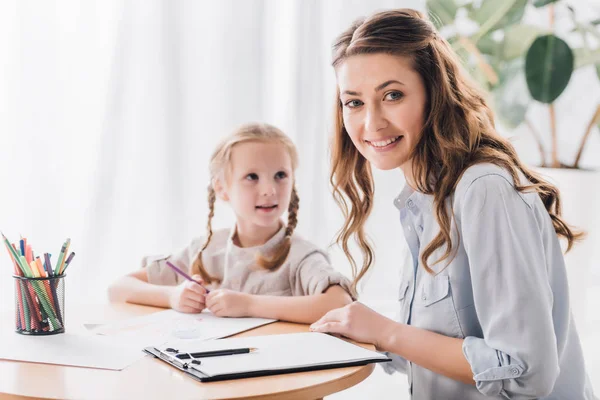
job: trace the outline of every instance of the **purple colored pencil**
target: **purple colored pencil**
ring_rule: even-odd
[[[51,265],[50,258],[48,253],[44,253],[44,257],[45,261],[44,265],[48,274],[48,276],[53,276],[53,271]]]
[[[194,282],[199,285],[205,289],[207,294],[211,292],[205,287],[197,281],[193,279],[187,274],[183,271],[174,265],[169,261],[166,261],[166,264],[177,273],[186,279],[190,281]]]
[[[71,253],[68,257],[65,262],[65,265],[62,272],[64,273],[71,262],[76,253],[72,252]]]

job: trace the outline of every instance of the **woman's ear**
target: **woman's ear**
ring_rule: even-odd
[[[226,188],[222,181],[223,180],[218,178],[213,180],[213,187],[218,198],[223,201],[227,202],[229,199]]]

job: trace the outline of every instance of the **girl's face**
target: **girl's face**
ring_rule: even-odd
[[[420,75],[412,68],[410,58],[385,54],[352,55],[336,68],[336,76],[342,105],[344,125],[354,145],[363,156],[378,169],[387,170],[399,167],[406,172],[412,152],[421,136],[424,120],[424,113],[426,102],[426,91]]]
[[[251,141],[237,144],[232,148],[229,171],[227,171],[224,185],[218,184],[214,187],[220,198],[230,203],[237,217],[238,224],[243,224],[248,228],[268,228],[279,224],[280,217],[288,209],[293,185],[293,174],[291,157],[283,144],[272,142]]]

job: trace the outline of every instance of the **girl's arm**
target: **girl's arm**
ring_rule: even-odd
[[[339,285],[335,285],[328,288],[324,293],[304,296],[280,296],[258,295],[251,295],[249,305],[249,314],[255,317],[270,318],[292,322],[309,324],[315,322],[329,311],[350,304],[352,300],[349,294]]]
[[[108,287],[108,297],[111,302],[126,302],[167,308],[170,307],[169,298],[175,287],[173,286],[155,285],[148,282],[147,274],[146,270],[142,268],[132,273],[122,277]]]
[[[255,317],[276,319],[285,321],[310,324],[316,321],[329,311],[350,304],[352,300],[349,294],[339,285],[329,287],[324,293],[304,296],[287,296],[255,295],[223,289],[213,290],[206,297],[206,306],[214,315],[228,317]]]
[[[143,268],[123,277],[108,287],[108,292],[109,300],[113,302],[126,302],[166,308],[172,308],[181,312],[194,313],[201,312],[205,307],[205,289],[193,282],[185,282],[176,286],[166,285],[159,285],[148,283],[147,270]],[[201,276],[194,276],[195,280],[200,280]]]

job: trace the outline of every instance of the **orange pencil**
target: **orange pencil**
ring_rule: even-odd
[[[40,256],[36,257],[35,262],[41,277],[46,277],[48,276],[47,272],[43,267],[40,257],[38,257]]]
[[[33,262],[32,254],[32,250],[30,245],[26,245],[25,247],[26,251],[25,257],[28,264],[30,264],[32,260]],[[24,240],[26,240],[25,238]]]
[[[57,304],[50,286],[50,282],[48,281],[43,281],[43,284],[45,288],[47,296],[50,301],[50,305],[54,310],[58,315],[58,310],[55,308]],[[48,273],[47,272],[44,268],[41,260],[39,256],[37,256],[35,261],[39,271],[42,277],[48,277]]]

